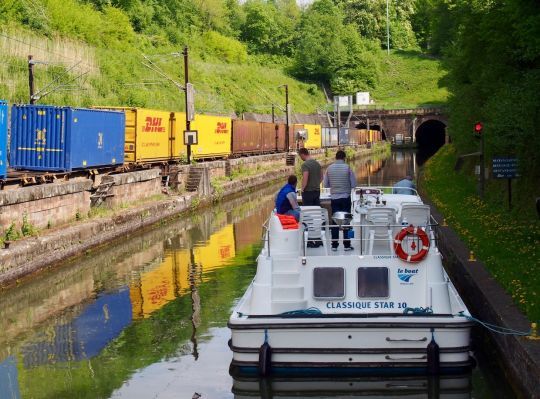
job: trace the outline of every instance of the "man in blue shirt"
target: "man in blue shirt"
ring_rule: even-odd
[[[297,181],[297,177],[294,175],[290,175],[288,178],[288,183],[284,186],[281,189],[278,193],[275,203],[276,211],[279,214],[283,214],[290,215],[294,216],[297,221],[299,221],[300,215],[300,208],[297,201],[296,189]]]
[[[345,162],[346,155],[344,151],[338,150],[336,153],[336,161],[328,167],[323,181],[324,187],[330,188],[331,196],[331,204],[332,214],[339,211],[351,213],[351,191],[356,185],[356,178],[353,171]],[[331,227],[332,247],[332,251],[337,251],[339,244],[339,228],[335,227]],[[345,251],[353,250],[350,240],[344,239],[343,242]],[[348,236],[348,229],[344,229],[344,236]]]
[[[406,177],[395,184],[394,183],[393,189],[393,193],[396,194],[414,195],[416,194],[414,190],[416,189],[415,185],[411,176],[406,176]]]

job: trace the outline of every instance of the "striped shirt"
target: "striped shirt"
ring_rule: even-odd
[[[337,160],[329,166],[325,174],[323,183],[325,187],[330,188],[331,194],[331,199],[337,199],[346,198],[351,195],[351,191],[356,185],[356,178],[353,172],[344,160]]]

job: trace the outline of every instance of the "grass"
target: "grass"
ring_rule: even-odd
[[[20,26],[11,26],[0,29],[0,56],[3,61],[0,65],[0,98],[13,103],[28,102],[28,67],[26,57],[27,53],[34,53],[34,59],[41,62],[34,67],[36,90],[58,88],[38,101],[42,104],[67,105],[88,107],[94,105],[124,105],[179,111],[184,110],[184,94],[170,82],[143,65],[145,53],[167,75],[179,82],[183,82],[183,60],[177,56],[171,55],[180,51],[169,44],[158,46],[144,45],[144,40],[123,43],[122,48],[108,48],[58,36],[48,38],[35,34]],[[284,90],[277,87],[283,84],[289,84],[290,101],[294,112],[312,113],[325,103],[324,93],[314,84],[301,82],[286,74],[288,63],[285,59],[283,64],[268,63],[262,58],[247,55],[243,58],[224,60],[219,49],[206,43],[204,37],[194,37],[187,43],[190,47],[190,79],[196,90],[195,102],[197,111],[223,114],[248,112],[271,113],[271,103],[281,104],[285,102]]]
[[[464,172],[453,172],[457,156],[454,146],[449,145],[444,147],[425,164],[422,186],[436,206],[444,215],[449,225],[459,234],[461,238],[485,265],[494,277],[512,297],[517,306],[524,312],[531,321],[540,321],[540,221],[536,218],[532,218],[510,212],[498,203],[482,201],[476,194],[476,183],[474,177]]]
[[[380,53],[380,82],[370,95],[374,100],[377,108],[381,107],[388,108],[414,108],[420,106],[437,106],[444,105],[448,96],[448,91],[444,88],[439,86],[440,79],[444,77],[446,73],[440,61],[416,51],[394,51],[388,56],[385,51]]]

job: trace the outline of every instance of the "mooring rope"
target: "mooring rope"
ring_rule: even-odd
[[[482,321],[472,316],[465,315],[463,311],[462,311],[455,315],[456,316],[464,317],[469,320],[477,323],[492,332],[504,335],[529,336],[531,333],[531,331],[521,331],[496,325]]]

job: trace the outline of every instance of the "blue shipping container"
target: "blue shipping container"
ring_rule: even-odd
[[[339,135],[339,144],[342,145],[349,145],[349,129],[345,128],[340,128]]]
[[[8,107],[6,102],[0,100],[0,179],[5,179],[7,175],[7,137],[8,115]]]
[[[124,157],[125,127],[125,116],[123,112],[100,110],[34,105],[18,105],[12,107],[11,124],[11,130],[10,161],[11,167],[18,169],[52,171],[67,171],[122,164]]]

